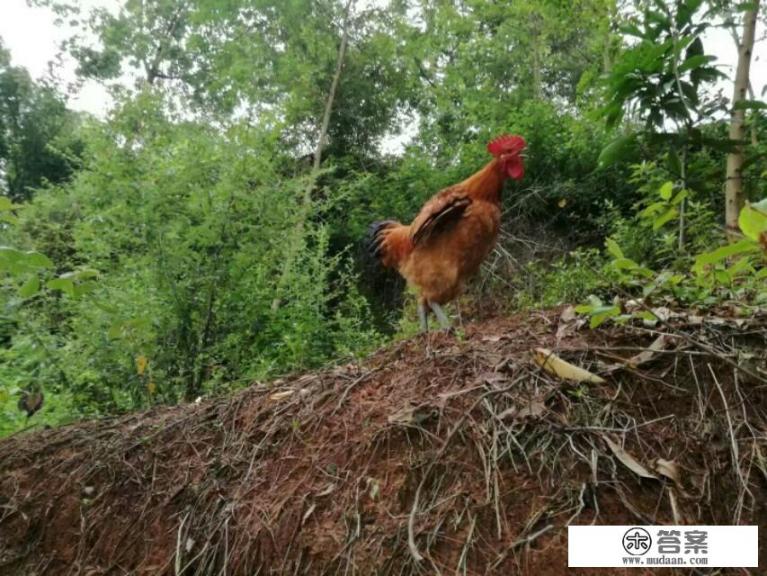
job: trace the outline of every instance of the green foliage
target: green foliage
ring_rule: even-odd
[[[10,56],[0,40],[0,192],[17,202],[29,199],[33,191],[47,182],[62,182],[69,178],[78,164],[83,145],[78,136],[80,121],[78,116],[66,109],[63,98],[50,86],[34,83],[25,69],[10,65]]]
[[[693,253],[705,250],[714,242],[720,241],[722,236],[718,231],[715,213],[706,201],[696,199],[699,195],[669,179],[672,175],[662,162],[643,162],[632,167],[628,181],[636,186],[638,198],[633,205],[633,216],[625,216],[609,205],[602,216],[602,224],[610,236],[629,258],[652,268],[674,267],[678,261],[685,267],[690,259],[678,251],[678,231],[681,202],[686,202],[686,238],[687,250]]]
[[[39,267],[55,267],[56,274],[37,286],[25,283],[20,287],[24,298],[44,288],[32,303],[16,302],[14,314],[33,322],[51,358],[43,387],[51,393],[61,390],[81,414],[128,409],[160,401],[173,402],[278,373],[313,366],[331,359],[360,353],[381,341],[368,322],[368,308],[356,293],[346,254],[329,254],[328,227],[321,220],[329,202],[320,200],[307,206],[301,204],[307,180],[282,176],[281,155],[275,149],[276,136],[244,125],[234,125],[223,134],[193,123],[175,124],[163,118],[153,97],[148,94],[120,109],[108,126],[91,129],[85,168],[68,184],[39,192],[34,201],[19,212],[14,244],[33,246],[56,256],[54,262],[35,251],[6,250],[1,261],[13,275],[37,272]],[[25,329],[18,325],[10,334],[11,346],[8,361],[21,379],[33,377],[26,353]],[[135,133],[136,119],[152,117],[151,129]],[[136,359],[144,357],[148,366],[142,375],[136,371]],[[309,220],[302,228],[296,227],[300,214],[309,212]]]
[[[703,251],[691,259],[685,259],[686,267],[677,266],[679,273],[666,268],[657,272],[626,257],[623,250],[613,238],[606,239],[606,250],[611,258],[606,269],[611,272],[612,283],[602,286],[612,291],[619,290],[621,297],[638,295],[645,305],[624,311],[619,297],[612,305],[606,305],[594,295],[589,296],[588,302],[577,307],[576,311],[589,316],[592,329],[608,320],[623,321],[638,319],[654,323],[658,321],[656,313],[652,311],[653,303],[662,302],[696,306],[699,310],[708,306],[716,306],[725,302],[736,301],[742,306],[762,306],[767,304],[767,265],[767,243],[764,238],[767,227],[767,200],[744,207],[739,219],[744,238],[740,241],[723,245],[713,250]],[[659,192],[669,201],[673,201],[669,188],[664,185]]]
[[[627,111],[637,111],[651,130],[663,130],[666,122],[671,121],[681,125],[691,125],[697,115],[709,113],[707,102],[701,98],[700,91],[704,84],[717,80],[723,75],[712,64],[716,57],[704,54],[701,36],[709,26],[709,22],[699,14],[704,5],[700,0],[681,0],[670,5],[662,2],[647,4],[642,7],[639,17],[631,20],[621,28],[624,33],[636,37],[639,41],[626,49],[613,67],[607,81],[608,100],[604,113],[609,123],[617,125]]]
[[[733,9],[695,0],[626,3],[607,0],[486,2],[439,0],[354,3],[348,15],[346,0],[126,0],[116,11],[92,10],[76,0],[31,0],[50,7],[77,30],[64,46],[78,60],[80,77],[104,81],[116,99],[116,107],[103,123],[70,113],[52,87],[35,83],[0,50],[0,303],[0,410],[6,414],[0,435],[37,422],[55,424],[86,415],[107,414],[223,392],[278,374],[358,357],[387,340],[382,334],[410,335],[417,329],[413,300],[396,280],[372,269],[360,255],[361,240],[371,222],[385,217],[409,221],[431,194],[470,175],[487,161],[486,141],[508,131],[527,139],[525,179],[506,186],[502,227],[506,236],[467,298],[500,309],[580,303],[593,324],[629,320],[625,297],[705,306],[731,298],[754,304],[764,300],[765,205],[753,202],[741,214],[742,241],[725,247],[718,225],[722,209],[723,153],[730,148],[719,100],[706,91],[718,74],[713,57],[702,52],[701,36],[715,18],[732,18]],[[753,99],[743,103],[755,143],[748,147],[743,179],[752,200],[766,196],[763,102]],[[345,29],[348,41],[318,172],[311,167]],[[30,422],[15,407],[21,392],[45,390],[45,406]],[[395,139],[405,146],[401,155],[381,151]],[[125,73],[137,79],[130,87],[121,83]]]
[[[519,276],[525,280],[517,295],[517,305],[524,308],[541,306],[548,307],[582,301],[590,295],[601,292],[608,284],[602,272],[604,265],[604,258],[597,249],[578,249],[555,261],[550,265],[537,261],[528,263]]]

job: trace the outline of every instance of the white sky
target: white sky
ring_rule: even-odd
[[[27,5],[26,0],[0,0],[0,35],[6,48],[10,50],[13,64],[25,67],[34,79],[39,79],[48,76],[50,63],[54,62],[59,50],[59,44],[72,33],[70,28],[55,26],[55,15],[47,8],[33,8]],[[71,96],[68,106],[79,111],[86,111],[103,118],[109,110],[111,100],[105,88],[95,81],[88,81]],[[75,69],[76,65],[72,59],[66,58],[54,68],[55,74],[65,85],[76,81]],[[80,0],[80,5],[84,11],[94,7],[118,8],[121,0]],[[61,86],[63,92],[67,86]]]
[[[59,50],[59,43],[71,32],[66,28],[57,28],[54,23],[55,17],[49,9],[28,7],[25,0],[0,0],[0,34],[6,47],[10,49],[13,63],[27,68],[32,76],[37,79],[47,76],[49,69],[49,63],[53,61]],[[105,116],[111,103],[106,88],[90,80],[74,92],[69,102],[70,108],[89,112],[101,117]],[[707,52],[718,56],[724,73],[733,74],[737,56],[736,48],[728,33],[718,29],[711,29],[704,39]],[[762,42],[756,46],[751,69],[752,86],[758,99],[767,81],[767,67],[764,62],[767,57],[767,42]],[[75,63],[70,59],[66,59],[55,67],[55,74],[66,84],[75,82]],[[84,11],[93,6],[100,6],[115,10],[122,0],[79,0]],[[732,86],[730,82],[723,82],[724,95],[731,96]],[[757,37],[765,31],[757,30]]]

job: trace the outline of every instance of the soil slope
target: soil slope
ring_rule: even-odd
[[[0,574],[497,574],[512,575],[619,574],[624,572],[567,569],[567,524],[767,524],[767,372],[764,364],[767,320],[757,316],[745,320],[679,315],[659,327],[627,326],[591,330],[554,310],[471,325],[463,338],[442,334],[416,337],[381,350],[363,362],[254,385],[234,396],[13,436],[0,442]],[[561,358],[604,377],[603,383],[569,382],[542,369],[532,358],[535,348],[549,348]],[[760,564],[767,567],[767,539],[762,535]]]

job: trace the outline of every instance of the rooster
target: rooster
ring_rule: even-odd
[[[465,279],[476,272],[496,243],[501,217],[501,192],[506,178],[518,180],[524,176],[524,166],[520,154],[527,144],[521,136],[504,135],[493,140],[486,146],[493,159],[480,170],[465,180],[442,190],[428,200],[411,224],[405,225],[393,220],[380,221],[372,224],[369,231],[368,250],[385,267],[395,268],[418,292],[418,316],[422,331],[428,331],[428,311],[432,311],[443,328],[450,329],[450,321],[441,306],[460,295]]]

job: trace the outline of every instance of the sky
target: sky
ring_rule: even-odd
[[[48,9],[27,6],[27,0],[0,0],[0,36],[5,47],[11,51],[12,64],[25,67],[34,79],[39,79],[48,76],[50,62],[55,62],[60,43],[72,32],[68,27],[57,27],[55,23],[55,15]],[[111,104],[111,100],[105,88],[95,81],[88,81],[78,88],[69,101],[70,108],[91,113],[102,118],[106,115]],[[75,83],[76,79],[75,71],[76,66],[72,58],[65,58],[62,62],[55,66],[55,74],[65,85]],[[103,7],[116,10],[120,4],[120,0],[80,0],[81,7],[85,10],[95,7]]]
[[[26,0],[0,0],[0,35],[6,48],[10,49],[13,64],[27,68],[33,78],[39,79],[48,75],[49,65],[59,52],[59,44],[72,31],[65,28],[57,28],[54,14],[48,9],[27,6]],[[111,102],[106,89],[94,81],[88,81],[73,93],[68,105],[75,110],[86,111],[103,118],[108,112]],[[729,34],[721,29],[711,29],[703,39],[707,52],[718,56],[724,74],[733,75],[737,58],[737,51]],[[751,68],[752,85],[758,98],[767,83],[767,42],[763,41],[756,46]],[[68,57],[55,66],[55,74],[65,84],[75,83],[75,63]],[[96,6],[117,11],[122,0],[79,0],[83,10]],[[726,96],[731,96],[732,83],[724,80],[721,85]],[[758,38],[765,30],[757,30]]]

